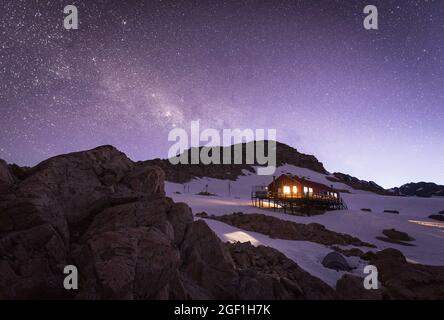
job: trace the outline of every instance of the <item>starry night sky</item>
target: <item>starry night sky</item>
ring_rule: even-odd
[[[23,165],[34,165],[52,155],[90,148],[103,144],[112,144],[135,160],[165,157],[171,143],[167,141],[168,132],[175,127],[189,128],[191,120],[200,120],[202,128],[276,128],[278,140],[317,157],[329,171],[340,171],[390,187],[412,181],[432,181],[444,185],[444,1],[315,1],[311,0],[295,1],[73,1],[1,0],[0,21],[0,158]],[[63,25],[63,7],[69,3],[79,7],[79,30],[64,30]],[[369,3],[379,8],[379,31],[363,29],[363,9]]]

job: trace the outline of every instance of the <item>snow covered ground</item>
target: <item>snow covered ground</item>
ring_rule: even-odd
[[[194,214],[204,211],[210,214],[221,215],[236,212],[265,214],[286,220],[304,223],[317,222],[334,231],[349,234],[367,242],[373,243],[380,249],[391,247],[402,251],[409,261],[431,265],[444,265],[444,224],[427,218],[430,214],[444,210],[444,198],[428,198],[381,196],[365,191],[355,190],[348,186],[341,183],[333,183],[327,180],[325,175],[310,170],[289,165],[285,165],[277,169],[276,176],[286,172],[309,178],[314,181],[333,186],[338,189],[347,189],[350,193],[341,194],[348,206],[349,210],[330,211],[323,215],[307,217],[289,215],[269,209],[260,209],[251,206],[250,194],[252,185],[267,184],[271,182],[271,176],[259,176],[250,173],[233,181],[203,178],[194,180],[186,184],[179,184],[166,182],[166,193],[177,202],[185,202],[192,208]],[[263,245],[272,247],[280,251],[300,265],[303,269],[316,276],[333,286],[343,273],[324,268],[321,263],[322,259],[331,249],[319,244],[305,241],[293,241],[272,239],[265,235],[239,229],[217,221],[205,219],[207,223],[223,241],[249,241],[254,245]],[[382,235],[382,230],[390,228],[406,232],[416,239],[411,247],[388,243],[375,238]],[[350,263],[359,267],[353,272],[362,275],[363,262],[351,259]],[[195,194],[206,189],[206,184],[209,192],[218,196],[201,196]],[[383,210],[399,210],[399,214],[384,213]],[[363,212],[360,208],[370,208],[373,212]]]
[[[274,175],[277,177],[282,174],[290,173],[317,182],[336,188],[336,189],[347,190],[354,193],[365,194],[372,193],[360,190],[355,190],[349,186],[342,183],[332,182],[326,179],[328,176],[311,170],[290,165],[284,165],[277,168]],[[237,181],[231,183],[231,195],[241,196],[249,198],[251,191],[251,186],[256,185],[268,185],[272,180],[272,176],[260,176],[245,170],[244,171],[245,175],[239,177]],[[228,195],[228,188],[229,184],[228,180],[223,180],[207,178],[197,179],[189,183],[185,184],[186,188],[190,186],[190,191],[195,193],[204,190],[205,184],[209,184],[208,191],[223,196]],[[172,189],[183,192],[183,185],[180,184]]]

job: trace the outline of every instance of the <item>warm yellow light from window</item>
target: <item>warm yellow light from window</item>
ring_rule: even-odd
[[[297,186],[293,186],[292,189],[293,189],[293,193],[297,193]]]
[[[290,194],[290,186],[284,186],[283,189],[283,193],[286,194]]]

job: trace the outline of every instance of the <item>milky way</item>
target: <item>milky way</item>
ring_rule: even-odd
[[[318,157],[329,171],[342,171],[389,187],[412,181],[426,180],[444,184],[444,1],[371,1],[379,10],[379,30],[364,30],[363,25],[365,1],[189,1],[185,2],[151,1],[7,1],[2,1],[0,41],[0,158],[23,165],[33,165],[50,156],[107,144],[114,145],[135,160],[167,156],[169,131],[175,127],[189,128],[191,120],[201,120],[201,127],[222,128],[276,128],[278,140]],[[75,4],[79,11],[79,30],[63,29],[63,7],[69,4]]]

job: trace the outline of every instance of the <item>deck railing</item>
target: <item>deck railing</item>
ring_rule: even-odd
[[[311,208],[321,208],[330,210],[347,209],[347,207],[342,198],[337,193],[337,197],[326,194],[312,193],[298,194],[278,192],[274,192],[266,190],[258,190],[256,191],[252,191],[251,196],[253,206],[271,208],[274,210],[279,209],[283,209],[284,212],[288,211],[293,213],[294,212],[310,212]]]
[[[309,199],[320,200],[339,201],[339,197],[328,195],[316,193],[292,194],[291,192],[290,194],[281,192],[276,193],[276,192],[269,191],[266,195],[270,198],[287,199],[300,199],[304,198]]]

